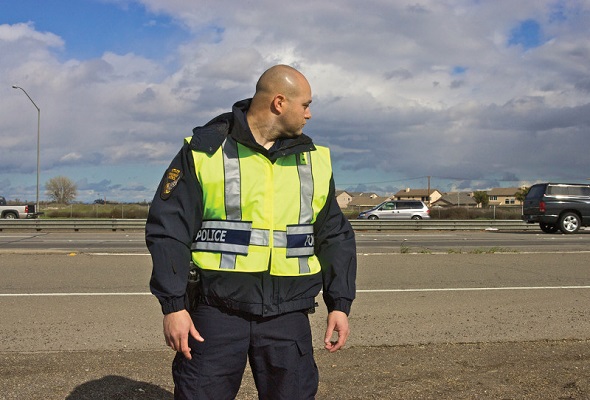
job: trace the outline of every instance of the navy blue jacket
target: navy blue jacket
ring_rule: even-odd
[[[195,127],[190,143],[185,144],[170,164],[153,199],[146,225],[146,243],[152,257],[153,267],[150,283],[151,291],[158,299],[165,314],[187,308],[189,301],[186,294],[192,242],[201,225],[203,212],[202,189],[196,177],[192,154],[193,148],[213,154],[219,147],[228,133],[238,142],[262,154],[274,162],[280,157],[315,150],[312,140],[306,134],[294,139],[280,139],[268,150],[256,143],[247,124],[245,114],[250,104],[249,98],[235,104],[231,113],[222,114],[203,127]],[[355,295],[356,263],[356,247],[354,233],[350,224],[341,211],[336,201],[334,182],[331,178],[328,199],[314,223],[315,251],[322,267],[321,273],[295,277],[273,276],[268,272],[240,273],[211,270],[199,270],[198,297],[197,302],[261,316],[271,316],[293,311],[313,308],[319,291],[323,289],[323,295],[328,311],[339,310],[348,314]]]

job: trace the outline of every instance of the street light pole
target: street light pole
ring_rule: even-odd
[[[37,166],[36,187],[36,205],[35,212],[39,214],[39,188],[40,166],[40,109],[37,105],[29,95],[23,88],[19,86],[13,85],[12,88],[14,89],[18,89],[22,90],[32,103],[37,110],[38,115],[37,132]]]

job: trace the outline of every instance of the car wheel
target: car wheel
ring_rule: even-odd
[[[562,215],[559,221],[559,229],[565,234],[571,234],[575,233],[579,230],[581,222],[580,218],[576,213],[569,212]]]
[[[417,215],[414,216],[412,216],[411,219],[414,220],[420,220],[423,218]]]
[[[556,226],[558,225],[545,223],[540,223],[539,225],[541,230],[546,233],[556,233],[559,228]]]
[[[371,215],[367,218],[370,220],[377,220],[378,218],[378,217],[374,215]]]
[[[15,213],[9,212],[5,214],[4,218],[7,219],[17,219],[17,215]]]

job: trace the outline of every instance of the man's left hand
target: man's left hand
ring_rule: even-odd
[[[328,314],[327,323],[327,327],[324,341],[326,349],[330,352],[335,352],[344,346],[349,335],[350,331],[349,327],[348,316],[344,312],[338,311],[333,311]],[[337,341],[332,341],[332,336],[334,332],[337,332]]]

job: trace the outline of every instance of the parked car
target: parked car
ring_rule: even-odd
[[[358,217],[360,219],[415,219],[425,219],[430,218],[430,210],[422,201],[414,200],[393,200],[389,201],[385,201],[374,208],[360,213]]]
[[[522,219],[528,223],[539,223],[540,229],[547,233],[554,233],[559,230],[565,234],[569,234],[577,232],[581,226],[590,226],[590,184],[544,183],[532,185],[524,201]]]

